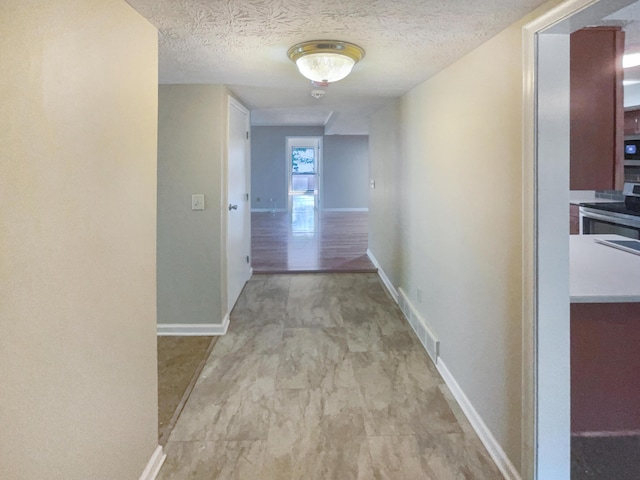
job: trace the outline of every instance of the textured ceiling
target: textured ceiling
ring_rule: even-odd
[[[625,30],[625,52],[634,53],[640,52],[640,2],[636,2],[610,15],[603,20],[599,25],[619,25]],[[633,67],[624,70],[625,80],[636,81],[640,81],[640,67]]]
[[[160,83],[224,83],[252,109],[252,121],[264,124],[308,124],[326,121],[328,133],[365,133],[367,116],[390,98],[400,95],[425,80],[545,2],[541,0],[296,0],[127,0],[131,5],[159,29]],[[286,54],[288,48],[297,42],[322,38],[344,40],[358,44],[366,50],[366,55],[349,77],[328,87],[326,96],[321,100],[312,99],[310,83],[300,75]]]
[[[601,23],[603,25],[608,25],[615,24],[622,26],[626,34],[625,45],[625,49],[629,51],[638,51],[640,48],[640,2],[636,2],[606,17]]]

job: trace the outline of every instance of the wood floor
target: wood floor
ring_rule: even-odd
[[[502,480],[503,478],[398,307],[385,290],[376,274],[255,275],[247,284],[233,310],[228,333],[218,339],[166,446],[167,459],[157,480],[258,480],[373,480],[377,479],[446,480]]]
[[[368,242],[368,212],[319,212],[305,201],[299,205],[295,205],[291,212],[252,212],[252,265],[255,273],[320,272],[377,272],[366,253]]]

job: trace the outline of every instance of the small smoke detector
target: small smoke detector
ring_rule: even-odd
[[[316,99],[320,99],[324,97],[326,92],[323,90],[317,89],[315,89],[311,91],[311,96]]]

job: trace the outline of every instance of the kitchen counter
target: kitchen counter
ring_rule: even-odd
[[[571,297],[570,316],[571,400],[571,434],[592,436],[599,435],[614,436],[640,430],[640,348],[640,256],[597,243],[595,239],[630,240],[617,235],[571,235],[570,240],[570,291]]]
[[[575,190],[570,191],[570,204],[576,205],[580,205],[586,203],[617,203],[621,200],[616,200],[601,198],[595,196],[595,191]]]
[[[623,303],[640,302],[640,255],[633,254],[594,242],[596,239],[629,240],[628,238],[615,235],[570,235],[570,303]]]

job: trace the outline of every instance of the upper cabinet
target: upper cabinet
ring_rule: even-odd
[[[624,33],[620,27],[595,27],[580,30],[571,34],[570,45],[570,93],[571,99],[570,190],[621,190],[624,182],[624,167],[623,148],[625,127],[622,58],[624,51]]]
[[[636,110],[632,111],[626,111],[624,114],[624,135],[640,135],[640,110]]]

